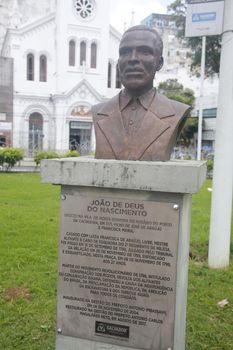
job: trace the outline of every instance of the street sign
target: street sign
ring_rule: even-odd
[[[11,131],[12,129],[12,123],[10,122],[0,122],[0,130],[3,131]]]
[[[224,0],[207,0],[203,1],[197,0],[188,0],[186,20],[185,36],[189,37],[202,36],[214,35],[218,35],[222,33],[223,18],[224,4]]]
[[[205,3],[210,2],[225,1],[223,0],[187,0],[187,3],[190,4]]]
[[[192,22],[200,22],[211,21],[215,21],[216,19],[216,12],[208,12],[206,13],[193,13],[192,16]]]

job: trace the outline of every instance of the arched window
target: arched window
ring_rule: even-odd
[[[116,70],[116,88],[121,88],[121,84],[119,70],[117,65]]]
[[[91,46],[91,68],[96,68],[97,64],[97,47],[96,43],[92,43]]]
[[[76,52],[75,53],[76,49],[76,45],[74,40],[70,40],[69,45],[69,66],[75,66],[75,58],[76,60],[75,56]]]
[[[82,67],[84,61],[85,63],[86,61],[86,44],[83,40],[80,44],[80,64]]]
[[[30,54],[27,55],[27,80],[32,81],[34,81],[34,55],[30,53]]]
[[[90,106],[79,104],[74,106],[70,114],[72,118],[72,121],[70,121],[69,136],[69,148],[72,150],[78,150],[81,155],[85,155],[90,154],[91,149],[92,129],[92,112]]]
[[[112,75],[112,66],[110,62],[108,64],[108,80],[107,87],[110,88],[111,88],[112,83],[111,79]]]
[[[40,57],[39,66],[40,64],[39,69],[40,69],[39,74],[39,81],[44,82],[48,81],[47,80],[47,57],[45,55],[41,55]]]
[[[37,112],[33,112],[29,117],[29,136],[28,141],[29,139],[29,156],[33,156],[36,151],[44,149],[43,148],[43,118],[41,114]]]

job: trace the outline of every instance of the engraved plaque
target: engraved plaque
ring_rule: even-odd
[[[139,200],[130,200],[104,196],[94,198],[82,195],[63,195],[61,202],[61,222],[59,244],[58,320],[57,325],[63,335],[76,337],[108,343],[145,349],[163,350],[173,348],[174,338],[175,296],[179,214],[179,207],[174,203]]]

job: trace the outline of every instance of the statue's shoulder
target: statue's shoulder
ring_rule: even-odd
[[[158,97],[158,101],[159,100],[161,104],[166,104],[172,106],[172,109],[173,107],[175,111],[182,114],[188,112],[191,108],[191,106],[186,104],[169,98],[164,95],[157,93]]]
[[[91,109],[92,111],[93,118],[95,119],[98,113],[104,106],[107,102],[103,102],[93,105]]]
[[[117,108],[118,108],[119,104],[119,94],[118,94],[113,97],[109,99],[97,104],[92,106],[92,109],[93,117],[97,117],[96,116],[101,114],[106,115],[110,114],[109,113]]]

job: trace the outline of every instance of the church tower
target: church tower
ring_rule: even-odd
[[[19,9],[18,0],[13,0],[12,10],[10,16],[10,27],[13,28],[18,28],[20,26],[21,22],[21,15]]]
[[[104,91],[106,86],[103,77],[107,78],[107,74],[109,47],[109,0],[57,0],[56,12],[55,39],[56,64],[57,80],[57,92],[62,93],[76,85],[83,78],[87,79],[92,86],[98,91]],[[67,71],[70,72],[70,78],[67,80]]]

